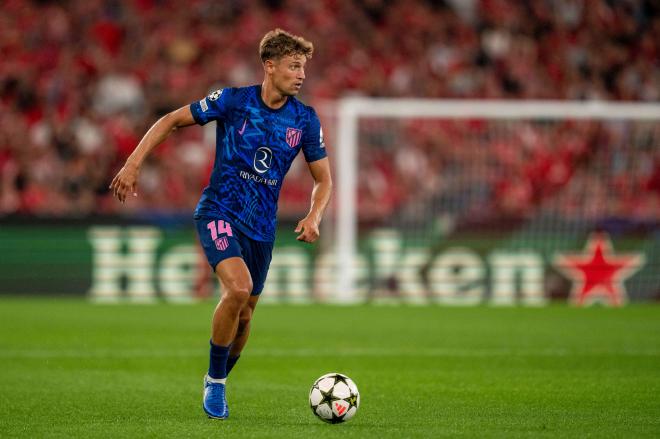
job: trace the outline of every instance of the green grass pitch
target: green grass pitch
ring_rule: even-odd
[[[634,305],[620,309],[597,308],[579,309],[557,305],[544,308],[369,306],[261,305],[257,308],[250,343],[227,384],[231,416],[227,421],[208,420],[201,410],[202,377],[207,367],[208,327],[214,304],[168,305],[96,305],[73,299],[13,299],[0,299],[0,437],[160,437],[313,438],[562,437],[660,437],[660,305]],[[343,372],[355,380],[361,392],[361,407],[354,419],[345,424],[327,425],[314,418],[308,405],[308,389],[318,376],[331,371]]]

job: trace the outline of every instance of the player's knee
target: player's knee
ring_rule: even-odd
[[[251,320],[253,312],[252,308],[248,306],[245,306],[241,311],[240,315],[239,316],[239,326],[246,327],[248,326]]]
[[[250,326],[251,316],[246,318],[243,317],[239,318],[237,333],[237,336],[241,336],[245,334]]]
[[[252,283],[247,281],[242,282],[233,282],[226,285],[226,299],[236,302],[242,306],[247,302],[251,294],[252,290]]]

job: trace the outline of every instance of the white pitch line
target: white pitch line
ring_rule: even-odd
[[[433,348],[428,348],[405,350],[371,348],[339,349],[254,349],[246,348],[245,356],[274,357],[397,357],[405,356],[415,357],[475,357],[479,358],[496,357],[547,357],[588,356],[608,356],[612,355],[627,356],[660,357],[660,350],[626,350],[597,350],[542,349],[487,349],[477,348],[473,349]],[[38,349],[20,349],[0,350],[0,359],[82,358],[193,358],[207,355],[207,351],[203,348],[197,349],[160,349],[156,350],[126,349],[52,349],[48,350]]]

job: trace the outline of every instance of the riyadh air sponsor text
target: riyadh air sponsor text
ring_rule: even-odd
[[[254,181],[258,183],[264,184],[268,186],[276,186],[278,183],[278,179],[270,179],[259,176],[246,171],[240,171],[239,174],[242,179]]]

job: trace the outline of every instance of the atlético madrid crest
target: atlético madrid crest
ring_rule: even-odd
[[[295,148],[299,143],[301,139],[302,134],[302,130],[293,128],[287,128],[286,133],[286,140],[287,144],[292,148]]]
[[[226,237],[224,236],[219,238],[215,239],[215,245],[218,250],[223,251],[227,249],[229,245],[229,243]]]

